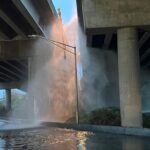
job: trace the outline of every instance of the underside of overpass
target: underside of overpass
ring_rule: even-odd
[[[53,20],[56,16],[57,15],[54,7],[51,1],[52,0],[42,0],[44,1],[38,0],[25,0],[27,1],[21,0],[1,0],[0,3],[0,38],[5,40],[9,40],[17,38],[26,38],[30,35],[37,35],[46,36],[45,27],[48,24],[53,21]]]
[[[78,16],[81,25],[86,34],[87,38],[87,46],[97,48],[101,48],[115,51],[116,53],[118,49],[117,42],[117,29],[121,27],[118,22],[118,26],[113,27],[113,20],[117,19],[123,22],[121,26],[125,27],[126,26],[135,27],[137,28],[138,36],[138,45],[140,58],[140,62],[141,66],[145,68],[149,68],[150,66],[150,28],[148,21],[143,22],[145,23],[138,21],[142,24],[140,26],[135,23],[135,25],[130,24],[130,22],[127,22],[128,16],[136,15],[133,19],[131,16],[131,20],[133,20],[133,22],[137,22],[134,20],[140,20],[139,18],[143,16],[141,15],[137,16],[136,14],[137,12],[136,7],[138,7],[139,14],[142,13],[142,8],[143,10],[144,14],[144,6],[147,5],[147,0],[142,6],[142,3],[139,9],[139,1],[136,1],[130,4],[127,2],[128,7],[132,7],[129,13],[123,1],[122,6],[120,6],[120,9],[124,7],[123,11],[119,10],[121,15],[125,13],[126,20],[125,18],[120,19],[117,11],[116,16],[112,16],[115,18],[111,19],[113,12],[111,15],[111,11],[115,11],[118,9],[117,6],[119,2],[116,0],[113,5],[111,9],[109,11],[110,19],[108,15],[107,18],[106,26],[102,25],[104,24],[103,22],[98,26],[97,27],[96,18],[93,22],[93,23],[89,21],[89,27],[88,25],[88,21],[86,13],[90,14],[89,15],[88,18],[92,18],[92,13],[96,13],[94,12],[93,12],[92,8],[95,7],[94,1],[89,3],[89,5],[85,6],[84,5],[88,2],[85,0],[82,1],[78,0],[77,1]],[[97,21],[98,20],[100,16],[103,20],[107,17],[104,14],[105,11],[109,9],[110,5],[109,2],[100,0],[102,1],[98,2],[97,3],[97,7],[101,6],[100,7],[102,10],[102,14],[101,14],[97,12],[99,14],[93,14],[97,17]],[[149,12],[148,10],[145,16],[147,16],[145,18],[149,17]],[[132,8],[133,6],[131,5],[135,4],[135,8]],[[84,7],[90,8],[89,11]],[[135,14],[131,14],[131,11],[130,13],[131,10]],[[135,9],[135,12],[132,10],[133,9]],[[108,6],[104,5],[106,3]],[[91,24],[92,28],[90,26]],[[90,15],[91,12],[91,17]]]
[[[87,33],[87,43],[89,47],[100,48],[106,49],[108,50],[112,50],[116,52],[117,52],[118,47],[117,46],[117,35],[116,31],[109,29],[108,29],[106,33],[97,33],[99,32],[93,29],[92,32],[93,34],[94,32],[96,33],[91,35]],[[150,31],[148,30],[142,29],[138,29],[138,40],[139,50],[140,60],[141,66],[145,68],[149,68],[150,66]],[[88,31],[89,33],[91,32],[89,31]]]
[[[51,0],[25,0],[27,1],[21,0],[1,0],[0,3],[0,41],[5,41],[5,43],[9,42],[11,40],[19,40],[24,39],[28,40],[30,36],[35,35],[41,36],[47,38],[47,31],[46,31],[49,26],[57,16],[57,14],[53,4]],[[27,80],[28,78],[28,62],[27,58],[14,58],[16,59],[9,57],[11,58],[4,58],[0,60],[0,82],[4,83],[15,82],[23,82]],[[11,49],[11,47],[8,48]],[[1,50],[3,49],[2,47]]]
[[[42,57],[42,49],[48,49],[51,47],[47,43],[45,44],[46,40],[50,34],[50,30],[53,25],[54,20],[57,18],[57,13],[53,4],[51,0],[1,0],[0,3],[0,89],[6,89],[6,97],[8,97],[8,106],[10,109],[11,89],[17,88],[26,91],[28,82],[30,82],[30,78],[31,72],[35,72],[32,70],[34,69],[30,70],[30,63],[29,59],[33,59],[36,57]],[[34,37],[41,37],[41,39],[38,38],[32,39]],[[38,55],[34,56],[35,52]]]
[[[15,59],[17,60],[8,60],[0,61],[0,82],[4,83],[13,82],[19,82],[26,81],[28,78],[28,64],[27,60],[19,60]]]
[[[122,126],[131,127],[142,127],[142,117],[141,113],[142,107],[141,102],[140,72],[140,64],[142,69],[150,69],[150,10],[148,6],[150,5],[150,1],[146,0],[141,1],[139,0],[125,0],[127,1],[119,0],[114,0],[112,3],[108,0],[92,0],[94,1],[86,0],[77,0],[78,14],[79,20],[83,30],[86,35],[87,42],[87,46],[97,48],[101,51],[104,50],[110,50],[114,51],[117,55],[119,83],[119,95],[122,124]]]

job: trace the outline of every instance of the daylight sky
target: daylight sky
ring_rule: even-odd
[[[63,22],[64,24],[68,23],[71,18],[76,10],[76,0],[52,0],[57,11],[58,8],[62,9],[61,10]]]

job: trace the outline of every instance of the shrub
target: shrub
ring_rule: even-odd
[[[143,114],[143,126],[146,128],[150,128],[150,114]]]
[[[86,115],[82,116],[80,122],[82,123],[86,123],[98,125],[105,125],[120,126],[121,122],[120,124],[121,120],[120,122],[121,118],[120,120],[120,112],[118,108],[114,108],[110,107],[111,108],[103,108],[97,109]]]
[[[100,108],[93,111],[87,114],[83,114],[81,115],[80,113],[79,122],[85,124],[104,125],[119,126],[121,126],[121,125],[120,109],[119,108],[111,107],[107,108]],[[143,114],[143,127],[146,128],[150,128],[150,114],[146,113],[148,114]],[[68,123],[72,122],[75,122],[75,117],[72,118],[67,121]]]
[[[6,110],[3,104],[3,103],[0,102],[0,114],[3,115],[6,113]]]

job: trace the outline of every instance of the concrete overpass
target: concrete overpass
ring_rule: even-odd
[[[42,51],[45,47],[45,51],[51,47],[46,40],[50,35],[50,30],[54,20],[57,18],[57,13],[51,0],[1,0],[0,3],[0,89],[6,89],[6,94],[8,109],[10,109],[10,104],[11,98],[10,93],[12,88],[17,88],[25,90],[27,89],[27,84],[25,85],[26,82],[29,81],[29,77],[31,74],[31,70],[29,66],[33,57],[40,57],[43,55]],[[31,38],[34,34],[35,38]],[[44,38],[36,38],[38,36]],[[30,62],[29,60],[30,57]]]
[[[150,42],[150,30],[149,23],[150,25],[149,18],[150,18],[149,11],[146,5],[149,3],[145,0],[141,6],[141,2],[135,0],[134,2],[120,2],[116,0],[111,5],[108,1],[104,2],[101,0],[98,5],[95,5],[99,2],[92,1],[94,2],[89,2],[85,0],[81,1],[77,0],[78,8],[78,12],[80,20],[80,22],[82,25],[87,36],[87,45],[91,47],[93,47],[109,49],[116,51],[117,49],[117,32],[118,28],[128,27],[128,26],[137,28],[138,36],[138,47],[140,54],[141,62],[142,66],[149,67],[150,63],[149,64]],[[127,9],[127,6],[131,7],[129,8],[131,9]],[[97,9],[93,10],[95,6],[96,8]]]
[[[78,12],[79,19],[87,38],[87,43],[88,47],[95,47],[101,49],[112,50],[116,52],[118,56],[119,85],[120,105],[122,122],[122,126],[133,127],[142,127],[141,102],[140,86],[139,73],[140,61],[142,68],[150,68],[150,8],[149,10],[150,0],[142,0],[114,0],[111,2],[108,0],[77,0]]]
[[[29,34],[30,35],[35,35],[48,36],[46,31],[47,27],[52,20],[53,19],[57,16],[56,11],[51,0],[42,0],[44,1],[38,0],[2,0],[0,3],[0,35],[1,39],[9,40],[19,38],[27,38]]]

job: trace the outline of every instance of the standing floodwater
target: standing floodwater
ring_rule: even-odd
[[[149,140],[149,138],[133,137],[117,135],[98,133],[84,132],[72,130],[55,128],[51,128],[45,127],[45,128],[20,131],[13,131],[1,132],[0,135],[0,149],[3,150],[15,149],[16,150],[24,149],[31,150],[149,150],[150,145]]]

